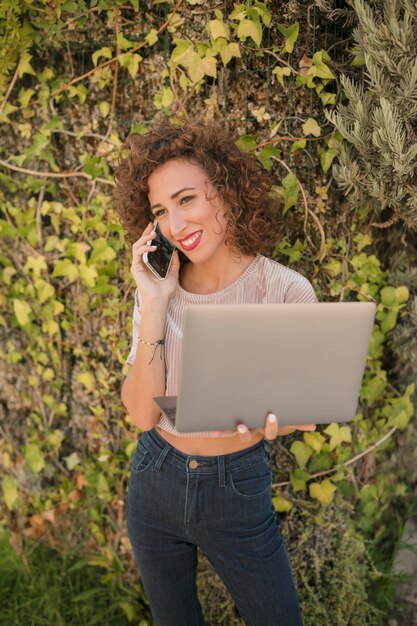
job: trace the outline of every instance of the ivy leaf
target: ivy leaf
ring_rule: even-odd
[[[281,151],[275,147],[270,145],[266,145],[261,151],[258,158],[266,169],[269,171],[272,167],[272,155],[279,159],[281,158]]]
[[[220,37],[227,39],[229,38],[229,33],[227,27],[223,21],[219,19],[214,20],[210,20],[208,23],[207,28],[214,40]]]
[[[29,315],[31,311],[31,307],[29,305],[26,301],[20,300],[15,298],[13,301],[13,306],[15,315],[20,326],[24,327],[30,322]]]
[[[326,439],[318,432],[304,432],[303,436],[305,443],[317,452],[320,452],[322,446]]]
[[[307,143],[305,139],[301,139],[296,141],[292,144],[291,151],[293,153],[300,149],[304,149],[306,147],[306,143]]]
[[[236,142],[236,144],[241,150],[246,151],[256,148],[257,143],[256,142],[256,136],[243,134],[239,138]]]
[[[310,497],[319,500],[322,504],[326,506],[330,504],[333,500],[336,487],[330,480],[326,479],[319,483],[310,483],[309,488]]]
[[[253,6],[253,11],[257,12],[261,18],[263,22],[266,27],[269,27],[271,22],[272,17],[271,14],[264,3],[257,1],[256,0]]]
[[[292,473],[291,471],[290,480],[291,484],[294,490],[294,491],[298,491],[306,489],[306,481],[310,479],[310,474],[303,470],[296,468]]]
[[[318,138],[321,134],[321,129],[317,122],[314,118],[308,118],[306,122],[302,125],[303,133],[305,136],[312,135]]]
[[[9,510],[13,510],[16,506],[18,501],[18,492],[16,484],[16,480],[13,476],[5,475],[2,481],[2,488],[4,499],[6,505]]]
[[[109,245],[106,239],[102,238],[98,238],[92,242],[93,250],[89,260],[89,264],[92,265],[99,263],[102,264],[106,264],[111,261],[116,257],[116,253],[114,249]]]
[[[145,39],[147,41],[148,45],[152,47],[158,40],[158,34],[156,29],[154,28],[152,28],[146,36]]]
[[[346,426],[341,426],[337,423],[332,423],[323,431],[330,436],[330,451],[334,450],[339,445],[344,442],[351,442],[351,432],[350,427]]]
[[[304,469],[309,459],[313,453],[312,449],[302,441],[297,441],[292,444],[290,450],[296,458],[297,463],[301,469]]]
[[[118,47],[122,50],[128,50],[134,47],[135,43],[130,41],[124,37],[125,36],[121,33],[120,32],[117,36],[117,41]]]
[[[293,51],[295,41],[297,40],[299,32],[299,22],[295,22],[293,25],[287,28],[282,24],[277,24],[277,27],[281,34],[286,38],[284,46],[283,51],[290,53]]]
[[[260,23],[258,17],[258,21],[248,19],[244,19],[239,23],[238,30],[238,36],[241,40],[245,40],[247,37],[251,37],[254,42],[257,46],[261,46],[262,36],[262,27]]]
[[[138,71],[139,64],[144,58],[139,54],[124,53],[124,54],[119,55],[119,62],[121,67],[126,67],[131,77],[134,79]]]
[[[77,375],[77,381],[81,384],[90,392],[92,392],[95,388],[96,384],[95,382],[95,378],[91,372],[82,372]]]
[[[313,456],[310,461],[308,467],[308,472],[313,473],[330,469],[333,465],[333,459],[331,455],[327,452],[321,451]]]
[[[55,262],[53,273],[51,275],[53,278],[58,277],[67,277],[70,283],[74,282],[79,276],[78,267],[74,264],[68,259],[62,259]]]
[[[294,174],[289,174],[283,179],[282,183],[283,183],[285,202],[283,210],[283,214],[284,216],[288,209],[296,205],[298,197],[299,191],[299,184],[297,179]]]
[[[24,50],[21,55],[17,69],[19,78],[22,78],[23,75],[26,74],[36,75],[36,73],[30,64],[30,61],[32,57],[27,50]]]
[[[103,47],[92,54],[92,60],[95,67],[97,67],[98,60],[100,57],[104,57],[108,59],[112,59],[112,50],[108,47]]]
[[[69,455],[65,457],[64,458],[66,465],[68,470],[73,470],[81,461],[81,460],[76,452],[74,452]]]
[[[110,109],[110,104],[106,101],[102,101],[101,103],[100,101],[99,108],[100,112],[103,118],[106,118],[109,113]]]
[[[282,496],[280,495],[279,495],[272,498],[272,502],[276,511],[280,513],[289,511],[293,507],[293,503]]]
[[[325,50],[321,50],[316,52],[313,56],[313,65],[315,69],[315,76],[319,78],[331,80],[329,79],[335,79],[335,77],[328,66],[324,62],[323,60],[330,61],[330,57]]]
[[[96,287],[96,280],[98,277],[98,272],[94,266],[80,265],[79,270],[80,277],[82,284],[86,287],[90,289]]]
[[[292,72],[291,68],[287,67],[282,67],[278,66],[273,69],[272,74],[276,76],[277,76],[279,83],[283,86],[281,87],[285,87],[283,77],[286,76],[290,76]]]
[[[25,461],[27,462],[33,473],[40,473],[41,470],[45,468],[45,461],[42,453],[39,448],[37,444],[27,444],[24,449]]]
[[[323,147],[319,147],[320,162],[321,166],[324,173],[327,173],[333,161],[337,154],[336,150],[331,148],[327,150]]]

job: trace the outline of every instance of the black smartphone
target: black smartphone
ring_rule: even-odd
[[[154,222],[156,236],[154,239],[147,242],[150,245],[157,245],[157,250],[150,252],[145,252],[143,255],[143,261],[148,268],[160,279],[162,280],[166,278],[169,272],[175,247],[161,232],[158,223]]]

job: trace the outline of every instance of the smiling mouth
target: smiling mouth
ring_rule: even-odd
[[[188,250],[194,249],[199,243],[201,239],[202,233],[201,229],[188,238],[179,241],[180,244],[183,249]]]

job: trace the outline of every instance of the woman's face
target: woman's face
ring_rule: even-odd
[[[148,178],[149,192],[148,196],[152,213],[157,219],[162,233],[193,262],[207,262],[218,252],[225,249],[226,223],[226,209],[214,188],[207,180],[207,176],[199,165],[180,159],[171,159],[156,168]]]

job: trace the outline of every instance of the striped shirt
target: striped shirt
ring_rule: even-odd
[[[165,328],[166,396],[176,396],[177,392],[179,373],[179,362],[182,336],[183,332],[183,313],[189,304],[229,304],[252,303],[308,303],[317,302],[316,295],[310,282],[298,272],[262,255],[258,254],[235,281],[220,291],[208,294],[196,294],[184,290],[179,283],[169,303]],[[140,325],[140,292],[136,288],[132,327],[132,348],[125,363],[134,364]],[[210,433],[204,432],[194,433],[180,433],[161,415],[158,427],[177,436],[208,437]]]

